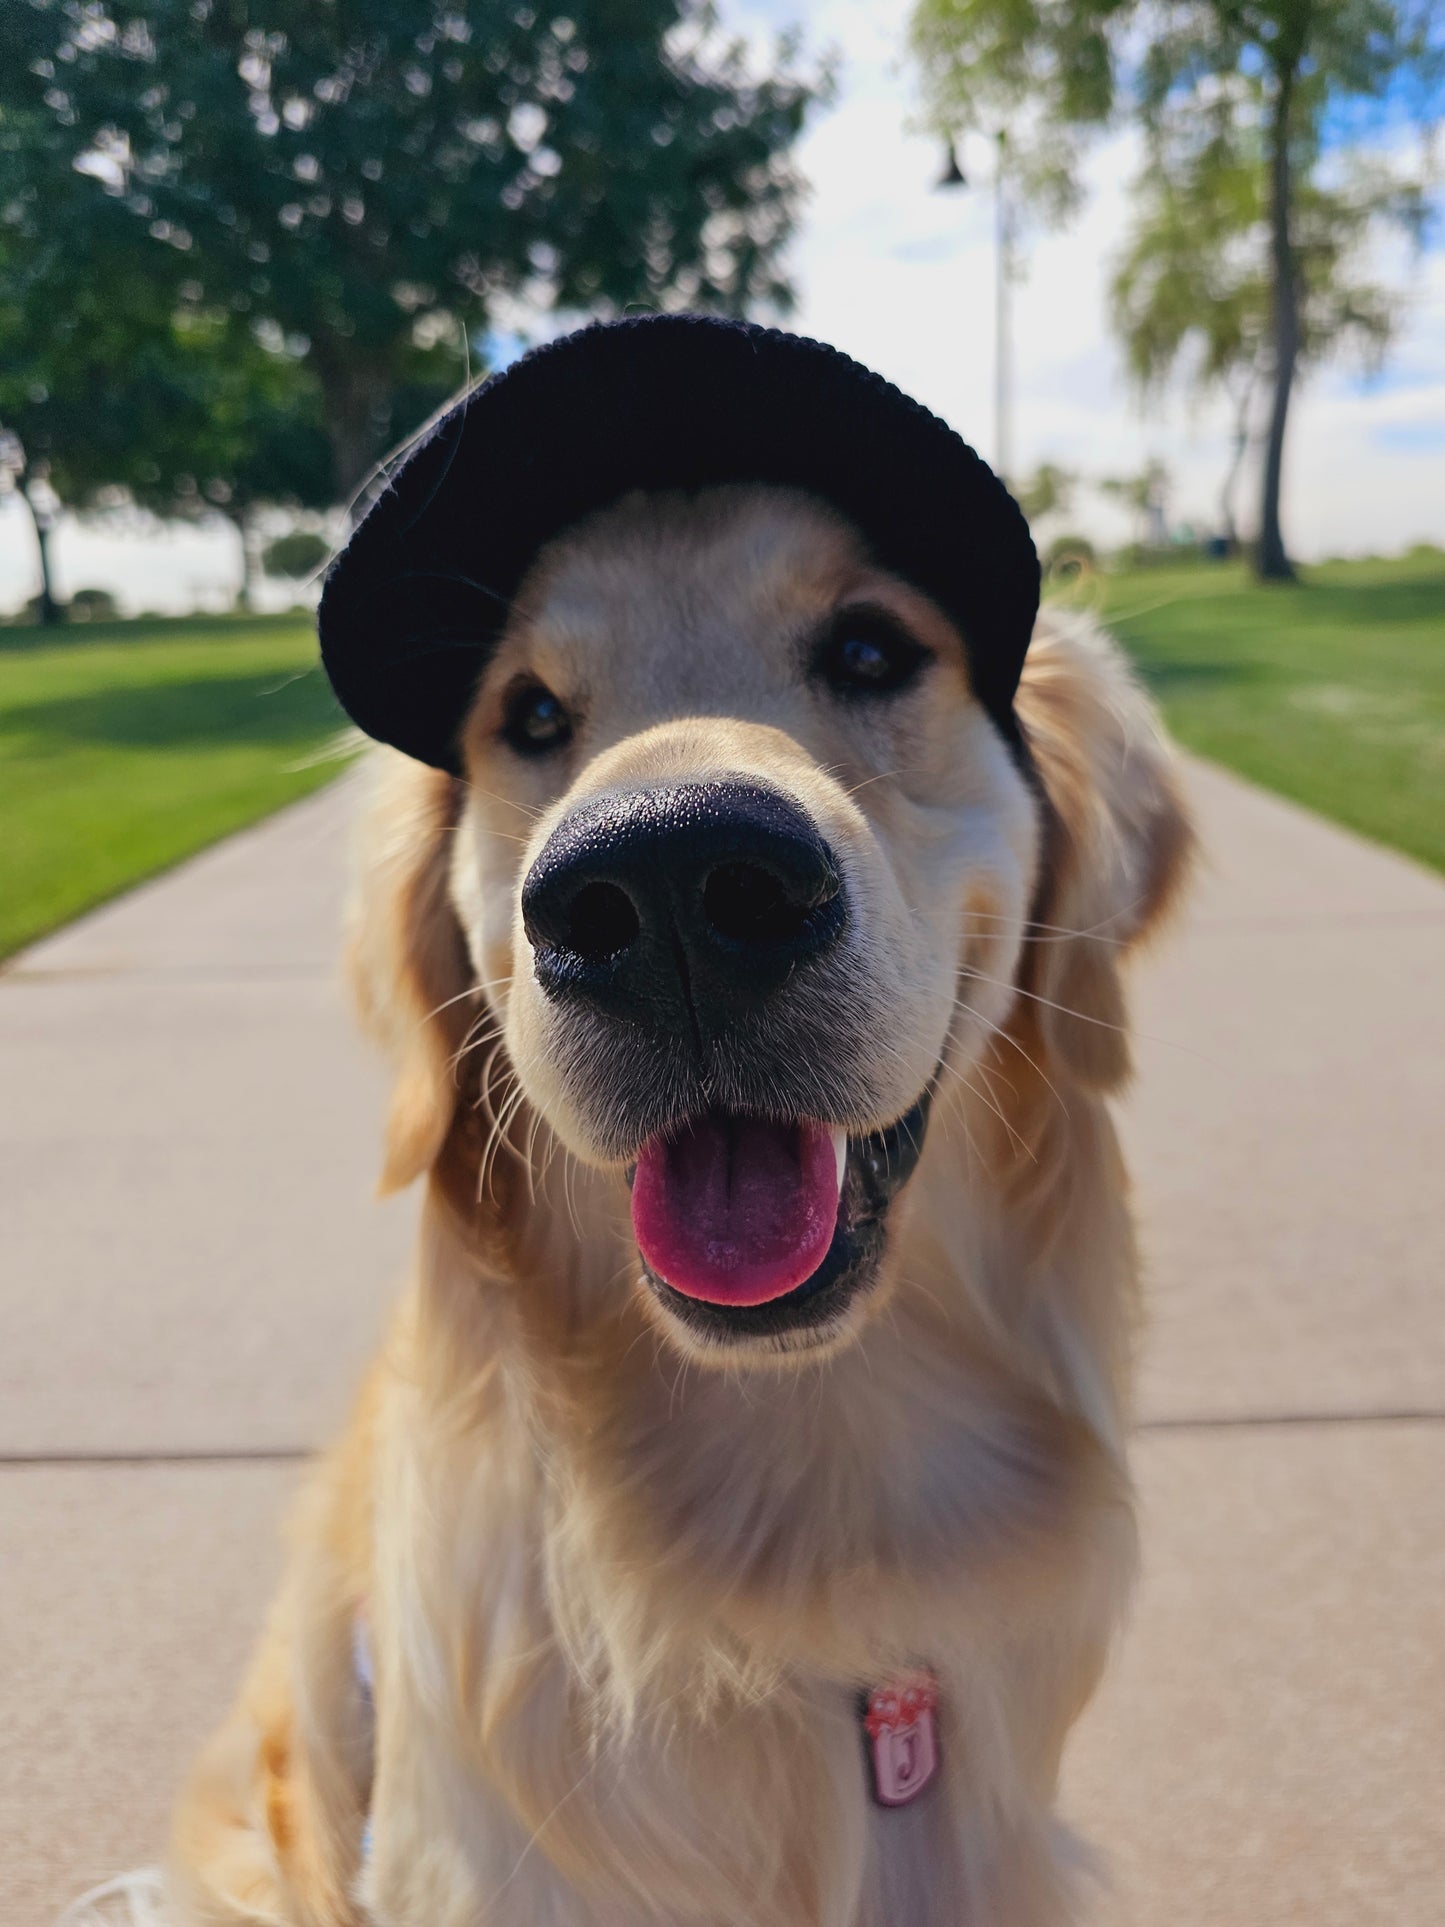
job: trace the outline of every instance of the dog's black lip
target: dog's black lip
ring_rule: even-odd
[[[917,1167],[926,1138],[937,1072],[913,1106],[892,1124],[857,1139],[850,1135],[838,1219],[829,1248],[818,1268],[792,1291],[758,1306],[727,1306],[696,1299],[674,1289],[639,1256],[646,1284],[669,1310],[702,1337],[716,1341],[774,1337],[831,1323],[853,1296],[873,1279],[883,1250],[887,1210]],[[626,1172],[630,1187],[636,1170],[635,1163]]]

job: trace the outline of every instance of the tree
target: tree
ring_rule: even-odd
[[[1292,575],[1280,523],[1280,488],[1289,406],[1301,345],[1300,191],[1327,183],[1331,152],[1348,116],[1373,111],[1419,133],[1434,127],[1445,87],[1445,25],[1439,0],[1050,0],[917,0],[912,32],[933,117],[947,133],[971,122],[1016,120],[1010,151],[1033,152],[1033,176],[1058,206],[1077,190],[1079,154],[1087,137],[1131,111],[1143,126],[1151,162],[1167,151],[1182,117],[1203,116],[1222,94],[1238,114],[1252,117],[1253,151],[1267,230],[1269,418],[1261,483],[1261,525],[1257,567],[1266,580]]]
[[[146,0],[10,0],[46,42],[30,62],[35,102],[128,212],[139,250],[182,253],[203,305],[240,317],[292,350],[317,384],[337,498],[350,497],[401,431],[397,396],[450,393],[468,373],[469,347],[507,301],[588,309],[674,304],[734,309],[787,298],[779,254],[791,230],[800,184],[788,156],[818,85],[784,48],[773,73],[753,76],[741,49],[721,42],[703,0],[572,0],[562,14],[500,0],[269,0]]]
[[[262,512],[279,508],[323,513],[335,506],[332,451],[325,429],[318,385],[301,357],[280,346],[262,347],[247,326],[212,316],[214,368],[211,399],[210,462],[203,465],[201,480],[184,499],[171,498],[169,514],[223,515],[237,530],[241,559],[240,607],[252,607]],[[164,503],[144,502],[164,514]],[[410,414],[403,414],[404,426],[414,426]]]
[[[1142,547],[1162,548],[1168,539],[1167,502],[1171,481],[1167,466],[1157,458],[1151,458],[1138,473],[1128,476],[1103,479],[1098,484],[1100,491],[1131,511],[1137,518],[1137,535]]]
[[[1019,485],[1017,492],[1019,503],[1030,523],[1040,522],[1051,514],[1066,512],[1072,503],[1078,479],[1074,474],[1053,463],[1045,461]]]
[[[1239,112],[1239,102],[1259,92],[1257,79],[1218,93],[1203,114],[1177,111],[1135,187],[1136,216],[1111,286],[1112,313],[1131,377],[1142,395],[1158,391],[1179,368],[1196,394],[1222,393],[1229,399],[1234,426],[1233,451],[1220,499],[1222,530],[1232,547],[1238,542],[1233,493],[1250,440],[1253,409],[1268,369],[1271,308],[1268,211],[1259,135],[1262,115],[1252,106]],[[1354,157],[1335,157],[1335,181],[1322,180],[1317,162],[1297,182],[1292,225],[1301,370],[1351,347],[1373,364],[1383,355],[1398,322],[1400,303],[1364,273],[1364,247],[1382,221],[1391,221],[1418,235],[1425,208],[1418,184]]]
[[[296,529],[271,541],[263,551],[263,565],[268,575],[292,581],[301,581],[315,576],[328,560],[331,553],[331,545],[321,535],[302,529]]]
[[[40,565],[42,622],[60,619],[49,550],[61,510],[110,510],[129,503],[164,517],[226,516],[239,526],[244,558],[250,554],[248,519],[260,501],[313,509],[331,504],[330,454],[296,361],[265,349],[231,317],[201,309],[156,275],[126,221],[123,227],[86,202],[79,224],[41,222],[36,234],[0,213],[0,465],[32,516]],[[63,214],[65,201],[50,193],[37,199],[48,215]]]
[[[66,221],[71,199],[47,195],[39,203],[45,216],[34,222],[0,195],[0,433],[9,483],[31,512],[41,566],[41,621],[59,620],[50,553],[51,536],[62,506],[84,507],[133,496],[170,499],[188,485],[196,442],[209,434],[203,363],[176,323],[166,290],[147,276],[128,239],[117,249],[115,229],[103,220]]]
[[[1163,163],[1146,171],[1136,186],[1138,213],[1111,286],[1112,319],[1124,347],[1129,376],[1143,397],[1162,389],[1182,361],[1194,393],[1223,392],[1230,404],[1234,430],[1232,454],[1220,495],[1221,526],[1231,549],[1239,543],[1233,496],[1249,443],[1252,412],[1265,369],[1269,302],[1268,266],[1251,247],[1260,206],[1259,177],[1251,161],[1223,142],[1209,142],[1174,168]]]
[[[283,352],[270,352],[236,316],[205,307],[182,250],[138,244],[134,215],[113,187],[77,167],[72,129],[34,100],[36,50],[12,43],[6,51],[35,56],[0,63],[0,471],[32,514],[40,566],[42,621],[60,619],[50,555],[52,534],[61,510],[111,509],[127,502],[164,516],[234,513],[259,493],[315,506],[322,474],[329,503],[329,457],[319,463],[298,406],[298,365]],[[8,15],[6,32],[39,22],[38,14]]]

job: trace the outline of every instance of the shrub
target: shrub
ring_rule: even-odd
[[[262,554],[262,565],[267,575],[292,580],[300,580],[311,576],[325,564],[331,553],[331,547],[324,537],[309,531],[295,530],[268,543]]]
[[[105,589],[93,587],[79,590],[71,597],[67,606],[68,619],[77,622],[111,622],[118,619],[120,613],[114,596]]]

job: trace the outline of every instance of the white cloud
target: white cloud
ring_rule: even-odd
[[[725,22],[765,51],[777,31],[799,20],[813,50],[834,46],[840,58],[840,96],[805,136],[800,159],[813,187],[792,261],[801,301],[790,325],[833,342],[884,373],[955,424],[985,455],[992,455],[993,259],[987,144],[966,147],[963,164],[980,184],[946,193],[934,190],[941,159],[935,142],[907,127],[917,110],[899,31],[904,9],[870,0],[724,0]],[[1140,415],[1127,390],[1104,312],[1109,265],[1123,234],[1136,149],[1122,136],[1092,156],[1089,199],[1080,217],[1063,233],[1029,236],[1025,277],[1014,291],[1015,467],[1022,472],[1047,457],[1096,476],[1129,471],[1158,454],[1175,475],[1174,516],[1208,526],[1229,453],[1229,421],[1218,408],[1194,412],[1181,400]],[[1300,556],[1397,549],[1415,538],[1445,541],[1445,252],[1410,268],[1410,315],[1384,381],[1372,386],[1344,371],[1323,371],[1300,390],[1287,453],[1286,531]],[[113,588],[131,608],[177,608],[228,601],[238,581],[236,543],[230,532],[186,530],[142,541],[67,523],[57,542],[61,592],[92,585]],[[0,608],[34,592],[33,538],[22,510],[0,502]],[[1074,519],[1109,540],[1127,531],[1116,511],[1089,500]]]

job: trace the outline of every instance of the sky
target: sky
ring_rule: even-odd
[[[833,51],[838,65],[838,95],[805,134],[797,159],[811,187],[789,264],[799,300],[788,325],[843,347],[943,415],[988,457],[993,457],[993,211],[986,143],[965,143],[960,154],[970,187],[939,192],[940,154],[936,140],[910,129],[919,105],[901,45],[905,8],[895,0],[722,0],[723,21],[766,49],[776,29],[797,23],[811,52]],[[1139,166],[1135,139],[1121,134],[1094,150],[1085,207],[1063,231],[1025,236],[1020,280],[1013,291],[1013,470],[1018,475],[1049,459],[1090,479],[1127,474],[1158,456],[1171,472],[1170,521],[1210,528],[1231,442],[1228,413],[1174,396],[1142,413],[1128,391],[1106,321],[1106,285],[1127,224],[1130,182]],[[1383,376],[1370,379],[1346,365],[1319,370],[1297,392],[1287,455],[1284,510],[1287,537],[1299,557],[1397,552],[1417,540],[1445,544],[1445,246],[1416,259],[1402,252],[1384,264],[1407,293],[1408,316]],[[128,611],[228,606],[239,576],[233,535],[180,528],[147,535],[68,524],[57,535],[60,593],[93,586],[111,589]],[[0,609],[15,607],[37,587],[29,520],[13,503],[0,506]],[[1092,487],[1083,486],[1067,524],[1105,542],[1128,538],[1130,522]],[[1238,496],[1244,520],[1253,516],[1253,475]]]

